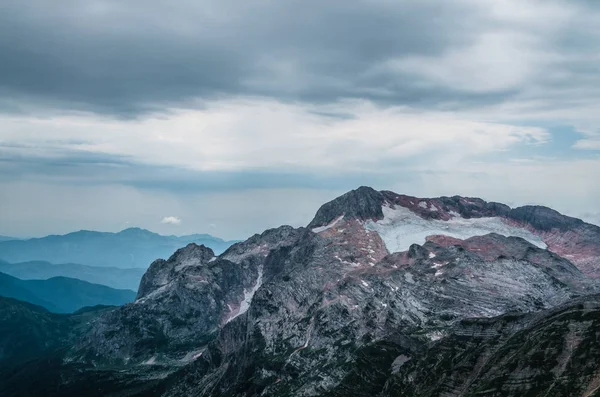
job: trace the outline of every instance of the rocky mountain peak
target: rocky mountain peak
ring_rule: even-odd
[[[355,218],[361,220],[365,220],[369,219],[376,220],[383,218],[382,207],[385,201],[384,195],[371,187],[361,186],[327,203],[320,207],[315,216],[308,226],[310,228],[314,228],[327,225],[342,215],[348,218]]]
[[[191,243],[183,248],[179,249],[169,258],[169,262],[177,262],[181,264],[190,265],[197,265],[208,262],[212,258],[215,256],[214,251],[210,248],[203,245],[199,245],[195,243]]]
[[[361,187],[321,206],[308,228],[278,227],[235,244],[218,257],[207,247],[191,244],[179,250],[168,259],[154,261],[143,278],[136,301],[100,316],[69,353],[68,361],[93,364],[94,370],[118,365],[134,378],[146,382],[150,377],[158,383],[167,377],[165,396],[209,395],[214,396],[306,396],[385,395],[387,378],[400,384],[413,375],[402,371],[421,362],[421,358],[448,338],[454,340],[470,330],[460,326],[466,321],[493,323],[493,318],[509,312],[522,313],[537,312],[560,305],[574,298],[600,291],[600,283],[582,272],[600,267],[599,234],[592,226],[573,221],[560,230],[566,218],[555,212],[537,208],[512,210],[506,205],[463,196],[420,198]],[[448,352],[449,361],[456,358]]]
[[[152,263],[142,278],[138,291],[136,299],[140,299],[166,285],[176,277],[176,273],[180,272],[184,268],[190,266],[199,266],[208,263],[211,259],[215,257],[213,250],[203,245],[198,245],[194,243],[190,243],[185,247],[177,250],[168,260],[158,259]]]
[[[566,230],[585,224],[582,220],[566,216],[550,208],[542,206],[533,206],[530,205],[517,208],[511,210],[508,215],[511,219],[528,224],[537,229],[543,231],[548,231],[553,229]]]

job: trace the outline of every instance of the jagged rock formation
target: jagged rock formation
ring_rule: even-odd
[[[81,366],[76,375],[69,375],[71,390],[101,370],[110,375],[111,388],[120,395],[207,396],[317,396],[469,395],[490,389],[490,395],[525,395],[513,391],[533,390],[556,393],[572,384],[557,380],[555,388],[532,375],[515,354],[513,363],[501,359],[487,371],[488,359],[499,352],[523,330],[546,326],[545,317],[554,322],[556,311],[544,312],[600,291],[596,277],[600,261],[600,229],[540,207],[511,210],[507,205],[459,196],[423,199],[362,187],[323,205],[307,228],[279,227],[232,246],[218,258],[206,247],[191,244],[175,253],[169,260],[155,260],[144,277],[135,302],[98,317],[62,361]],[[445,376],[429,382],[426,371],[440,356]],[[586,343],[595,344],[595,335],[576,320],[573,326],[584,331]],[[525,358],[545,354],[544,344],[530,346]],[[553,350],[559,363],[572,362],[573,371],[580,364]],[[506,380],[505,374],[526,380],[519,386]],[[551,379],[556,380],[569,370],[559,367]],[[539,334],[549,338],[554,331],[549,328]],[[588,386],[588,377],[575,383]],[[567,330],[571,323],[564,317]]]
[[[531,396],[597,396],[600,390],[600,346],[597,335],[600,324],[600,296],[593,295],[545,312],[530,314],[509,314],[491,319],[471,319],[459,321],[447,337],[432,345],[419,355],[407,356],[386,385],[382,396]]]
[[[77,346],[76,358],[109,360],[112,364],[144,363],[149,364],[166,360],[175,365],[182,365],[196,358],[201,352],[201,348],[214,338],[222,326],[247,310],[253,295],[264,280],[268,280],[277,269],[268,259],[269,252],[277,248],[284,249],[297,243],[299,238],[308,231],[295,230],[289,226],[267,231],[233,247],[217,258],[209,248],[191,244],[177,251],[168,261],[158,260],[153,263],[141,282],[137,300],[132,304],[124,306],[98,319],[91,333],[85,336]]]
[[[174,386],[169,395],[185,395],[191,392],[188,384],[195,384],[193,391],[210,390],[213,396],[244,395],[242,390],[254,390],[256,394],[307,396],[332,391],[365,363],[360,360],[363,350],[386,348],[397,356],[430,342],[443,338],[451,325],[459,319],[496,316],[510,311],[527,312],[552,307],[582,294],[598,291],[596,284],[591,282],[568,261],[552,256],[542,265],[517,257],[506,256],[515,248],[509,247],[493,260],[486,260],[475,252],[455,247],[446,248],[430,242],[422,246],[413,245],[407,253],[388,255],[374,267],[368,264],[336,262],[340,241],[331,237],[317,241],[312,258],[301,271],[287,273],[287,287],[277,280],[257,292],[247,316],[224,327],[219,336],[193,365],[195,370]],[[513,239],[503,244],[526,245],[531,257],[542,255],[541,250],[520,239]],[[489,244],[485,239],[510,240],[500,236],[474,237],[476,245]],[[286,258],[285,263],[294,263],[293,258]],[[400,345],[390,343],[400,338]],[[235,378],[239,383],[230,383]]]

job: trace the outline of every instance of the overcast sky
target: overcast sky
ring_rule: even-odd
[[[241,238],[281,224],[306,225],[322,203],[362,184],[417,196],[468,195],[515,205],[538,203],[600,224],[600,2],[593,0],[423,0],[419,1],[241,0],[88,0],[84,1],[2,0],[0,12],[0,235],[33,236],[84,229],[115,231],[134,225],[167,234],[209,233],[226,238]]]

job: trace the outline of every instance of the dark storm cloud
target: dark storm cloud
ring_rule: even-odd
[[[60,1],[49,3],[45,0],[9,0],[4,2],[0,16],[0,110],[13,113],[30,107],[80,109],[126,116],[173,106],[186,106],[188,101],[236,95],[263,95],[285,100],[324,102],[345,98],[364,98],[387,103],[430,106],[456,101],[494,102],[512,92],[468,93],[419,80],[408,74],[392,73],[382,66],[389,60],[412,55],[434,56],[470,42],[479,28],[477,11],[455,2],[436,1],[398,2],[385,0],[344,2],[332,1],[276,1],[251,3],[244,1],[131,1],[93,0],[82,2]]]

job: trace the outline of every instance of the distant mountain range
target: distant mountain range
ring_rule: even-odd
[[[61,276],[78,279],[92,283],[105,285],[112,288],[121,289],[126,289],[137,291],[141,279],[145,271],[143,268],[136,268],[124,269],[113,267],[101,267],[69,263],[65,264],[54,264],[43,261],[34,261],[11,264],[0,260],[0,272],[25,280],[44,280]]]
[[[59,313],[71,313],[86,306],[105,305],[117,306],[133,301],[136,294],[133,290],[119,289],[114,289],[106,286],[66,277],[56,277],[46,280],[23,280],[0,272],[0,296],[13,298],[41,306],[52,312]]]
[[[17,240],[19,239],[16,238],[5,236],[0,235],[0,242],[4,241]]]
[[[207,234],[197,234],[179,237],[175,236],[164,236],[139,228],[129,228],[117,233],[89,231],[80,231],[62,235],[51,235],[46,237],[21,240],[0,241],[0,259],[12,263],[35,261],[45,261],[56,264],[73,263],[91,266],[125,268],[147,268],[151,262],[158,258],[168,258],[176,250],[190,243],[208,246],[217,253],[221,253],[236,241],[225,241]]]

